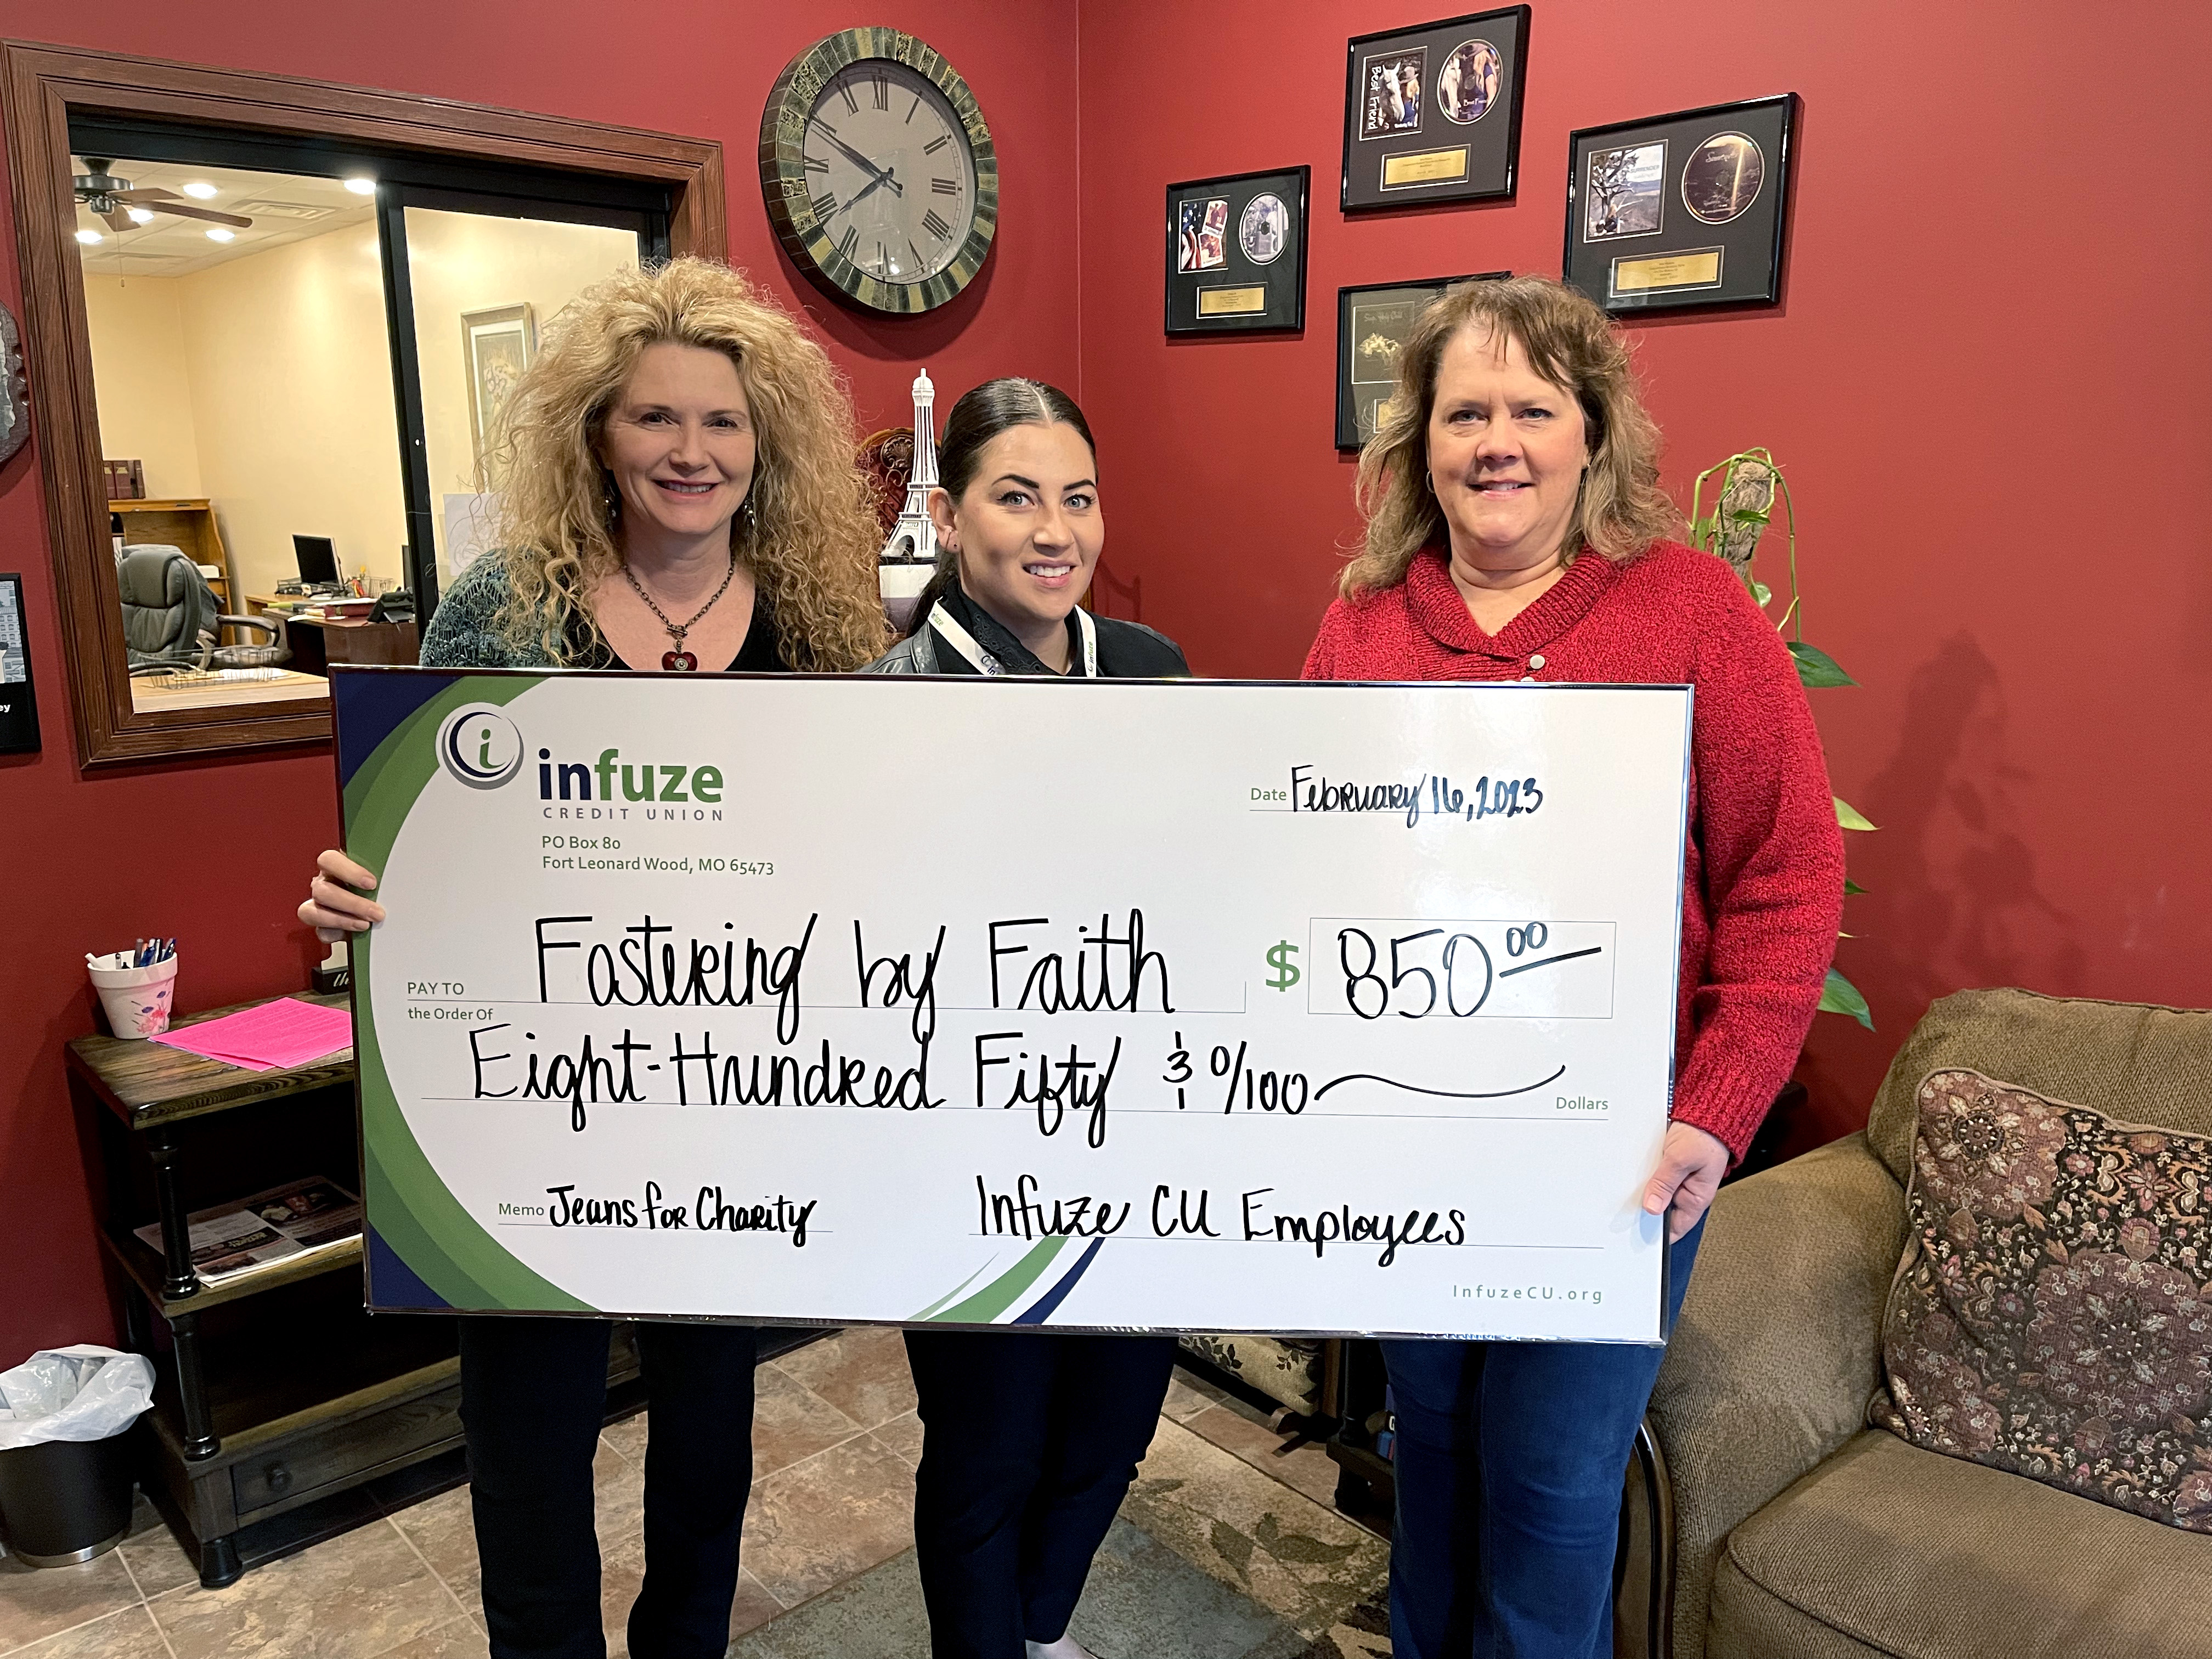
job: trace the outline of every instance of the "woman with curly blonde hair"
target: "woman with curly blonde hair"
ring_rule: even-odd
[[[490,480],[501,493],[505,545],[464,570],[431,621],[420,657],[426,666],[761,671],[854,669],[881,652],[890,638],[875,586],[876,521],[854,468],[850,406],[824,351],[731,269],[690,258],[609,277],[563,309],[503,409]],[[501,1316],[461,1319],[462,1407],[489,1650],[501,1659],[604,1654],[592,1467],[605,1402],[609,1328],[598,1321]],[[651,1407],[643,1523],[647,1577],[629,1618],[629,1650],[659,1659],[718,1659],[726,1647],[748,1489],[757,1332],[734,1326],[644,1323],[637,1334]],[[373,873],[337,851],[324,851],[300,917],[332,939],[383,921]]]
[[[879,653],[888,640],[874,574],[879,533],[854,458],[850,404],[825,352],[737,272],[694,258],[653,269],[622,272],[585,291],[551,322],[544,349],[503,404],[488,461],[489,482],[499,495],[501,552],[464,571],[431,624],[423,659],[460,658],[471,666],[659,666],[662,656],[695,656],[702,668],[734,666],[749,611],[772,629],[782,666],[799,671],[851,670]],[[658,440],[671,427],[653,398],[665,374],[683,364],[728,393],[720,423],[702,428],[697,454],[671,452]],[[681,647],[696,631],[698,651],[664,650],[664,636]]]
[[[1669,539],[1679,520],[1657,484],[1658,430],[1641,404],[1627,346],[1593,301],[1557,282],[1526,277],[1459,284],[1422,316],[1403,352],[1390,412],[1361,459],[1357,496],[1369,522],[1305,664],[1307,678],[1680,684],[1694,685],[1672,1118],[1650,1182],[1620,1199],[1668,1222],[1669,1322],[1688,1284],[1706,1206],[1789,1076],[1818,1004],[1841,914],[1843,856],[1818,737],[1791,660],[1776,630],[1725,562]],[[1622,1345],[1384,1341],[1398,1431],[1390,1605],[1397,1659],[1461,1659],[1471,1653],[1576,1659],[1609,1650],[1609,1606],[1621,1479],[1664,1350]]]

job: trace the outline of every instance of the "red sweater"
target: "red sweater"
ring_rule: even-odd
[[[1844,857],[1822,753],[1807,700],[1783,641],[1722,560],[1664,542],[1624,564],[1588,552],[1494,637],[1474,622],[1437,548],[1418,556],[1401,585],[1329,607],[1305,665],[1304,678],[1353,680],[1488,680],[1691,684],[1695,689],[1673,1116],[1714,1133],[1740,1158],[1793,1066],[1815,1011],[1840,924]]]

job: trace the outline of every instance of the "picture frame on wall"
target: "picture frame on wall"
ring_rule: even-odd
[[[1798,97],[1793,93],[1577,131],[1571,134],[1563,271],[1566,279],[1612,313],[1774,304],[1780,299]]]
[[[1310,167],[1170,183],[1166,191],[1165,332],[1170,336],[1297,331],[1304,329]]]
[[[1341,209],[1346,213],[1508,198],[1515,195],[1530,7],[1519,5],[1354,37],[1348,41]]]
[[[487,441],[499,411],[516,380],[534,359],[538,344],[533,312],[528,302],[462,313],[464,358],[469,395],[474,456],[482,462]]]
[[[1345,453],[1363,448],[1386,416],[1395,388],[1401,353],[1421,313],[1455,283],[1473,280],[1500,280],[1511,275],[1505,270],[1427,280],[1350,286],[1339,289],[1335,447]]]

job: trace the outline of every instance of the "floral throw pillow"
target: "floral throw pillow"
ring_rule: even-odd
[[[1885,1386],[1874,1398],[1869,1420],[1921,1447],[2013,1472],[2182,1528],[2212,1533],[2212,1141],[2164,1130],[2120,1124],[2087,1108],[2055,1102],[1970,1070],[1934,1071],[1921,1083],[1907,1206],[1910,1237],[1884,1318]]]

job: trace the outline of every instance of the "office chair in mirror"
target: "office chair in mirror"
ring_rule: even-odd
[[[274,668],[291,656],[282,624],[264,617],[222,613],[210,586],[185,551],[174,546],[142,544],[125,548],[116,563],[129,669],[133,678],[207,673],[212,671]],[[266,643],[222,644],[225,629],[266,635]]]

